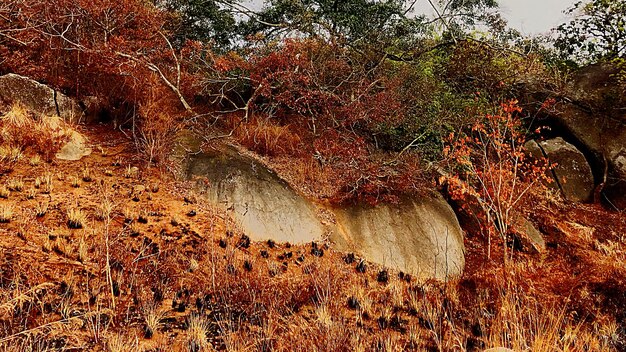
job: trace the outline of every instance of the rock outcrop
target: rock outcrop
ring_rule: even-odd
[[[233,217],[253,240],[262,241],[270,239],[280,242],[301,243],[321,240],[326,230],[317,217],[315,209],[307,200],[300,196],[285,182],[257,161],[240,155],[236,151],[229,149],[209,154],[200,154],[192,157],[188,165],[187,177],[200,177],[198,187],[212,203],[230,211]]]
[[[15,103],[20,102],[33,111],[50,116],[59,116],[69,122],[79,122],[84,116],[81,108],[74,100],[47,86],[29,78],[14,74],[7,74],[0,77],[0,104],[7,106]]]
[[[558,113],[550,116],[551,124],[563,134],[567,133],[569,139],[577,141],[580,148],[584,147],[584,151],[593,167],[597,184],[602,184],[604,199],[619,209],[626,209],[626,95],[615,79],[616,68],[606,64],[600,64],[587,67],[578,72],[566,90],[568,98],[560,102],[555,109]]]
[[[430,277],[444,280],[451,277],[459,276],[463,271],[465,262],[464,255],[463,233],[453,210],[441,196],[435,195],[405,199],[398,204],[383,204],[376,206],[355,206],[335,210],[338,226],[338,233],[331,237],[336,242],[337,248],[346,251],[353,251],[362,255],[370,261],[426,277]]]
[[[463,234],[454,212],[441,196],[437,195],[410,198],[406,198],[399,204],[381,204],[375,207],[367,206],[355,206],[340,208],[329,208],[302,197],[274,173],[256,160],[239,154],[235,150],[229,149],[203,154],[191,155],[186,164],[186,177],[196,179],[197,190],[213,203],[229,211],[250,238],[260,241],[270,239],[280,242],[305,243],[329,238],[335,248],[356,253],[369,261],[427,278],[446,279],[461,275],[465,264]],[[323,221],[320,214],[325,214]]]
[[[571,144],[559,137],[553,139],[537,142],[532,140],[526,144],[527,149],[537,158],[546,157],[550,163],[556,163],[556,167],[552,170],[554,181],[549,185],[560,190],[566,199],[576,202],[584,202],[591,199],[594,188],[594,180],[592,170],[584,155],[575,147]]]

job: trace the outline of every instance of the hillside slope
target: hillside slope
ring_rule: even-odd
[[[533,221],[546,235],[547,250],[536,254],[512,242],[515,262],[505,267],[498,244],[487,259],[484,239],[468,230],[465,274],[452,282],[419,281],[408,275],[372,265],[350,254],[334,251],[324,242],[296,246],[270,241],[255,244],[233,223],[228,213],[213,208],[191,190],[191,184],[174,180],[169,173],[145,167],[129,140],[123,134],[103,125],[78,127],[87,137],[93,152],[79,161],[41,160],[27,152],[13,162],[3,156],[0,245],[0,351],[163,351],[245,350],[330,351],[479,350],[500,345],[520,350],[546,351],[561,350],[624,350],[626,250],[623,246],[626,218],[593,205],[537,204]],[[5,117],[2,121],[5,135],[16,122]]]

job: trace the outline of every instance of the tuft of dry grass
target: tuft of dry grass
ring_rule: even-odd
[[[67,224],[70,229],[80,229],[86,226],[87,221],[87,217],[85,213],[80,209],[75,207],[67,210],[66,214],[67,218]]]
[[[134,167],[129,164],[126,169],[124,174],[125,178],[130,178],[128,179],[135,178],[136,178],[138,174],[138,168],[136,167]]]
[[[35,205],[34,209],[36,217],[41,217],[45,216],[48,211],[48,204],[43,202],[40,202]]]
[[[91,182],[92,180],[91,172],[89,168],[87,167],[85,167],[82,172],[82,180],[85,182]]]
[[[11,191],[21,192],[24,188],[25,187],[24,180],[20,177],[16,177],[8,180],[7,184],[7,188]]]
[[[288,155],[297,155],[301,148],[299,148],[301,141],[299,135],[291,131],[291,127],[280,125],[268,119],[255,118],[241,124],[239,129],[235,129],[235,138],[244,146],[263,155],[271,156]]]
[[[161,326],[161,321],[164,317],[163,312],[160,312],[155,306],[151,306],[148,308],[144,309],[144,314],[143,312],[145,322],[144,337],[150,339],[154,334],[158,332]]]
[[[41,116],[37,116],[29,111],[21,104],[15,104],[8,113],[0,117],[1,124],[0,131],[0,144],[13,146],[9,149],[9,153],[5,154],[6,161],[15,162],[22,158],[24,152],[31,152],[37,155],[41,155],[47,160],[51,160],[60,147],[68,140],[71,132],[65,123],[60,119],[55,117]],[[39,164],[34,158],[35,164]]]
[[[12,220],[13,216],[13,207],[7,204],[4,204],[0,205],[0,223],[8,223]]]
[[[79,240],[77,247],[76,253],[77,255],[77,260],[83,263],[86,262],[89,256],[88,255],[89,246],[88,245],[85,238],[84,234]]]
[[[200,266],[197,260],[193,258],[190,258],[189,261],[189,272],[193,272],[197,271],[200,267]]]
[[[115,206],[111,199],[107,198],[109,197],[104,197],[101,202],[97,205],[96,210],[96,218],[101,221],[103,221],[110,218],[115,208]]]
[[[0,198],[4,199],[8,199],[11,193],[11,192],[6,186],[2,185],[1,187],[0,185]]]
[[[27,199],[32,199],[36,198],[37,194],[37,190],[34,188],[29,188],[27,192]]]
[[[599,339],[597,335],[584,331],[582,323],[576,323],[569,320],[565,306],[553,304],[541,304],[534,302],[523,293],[513,289],[501,293],[501,305],[493,318],[488,320],[489,328],[484,327],[485,331],[490,331],[487,340],[487,347],[507,347],[517,351],[535,351],[539,352],[593,350],[599,351],[612,350],[606,340]]]
[[[40,154],[35,154],[29,158],[29,165],[33,167],[39,166],[40,165],[42,161],[40,156],[38,155]]]
[[[70,178],[70,182],[71,186],[75,188],[79,188],[80,186],[80,178],[76,176],[71,176]]]
[[[46,173],[41,179],[40,184],[41,189],[42,187],[42,192],[45,194],[51,194],[53,190],[54,186],[53,185],[53,175],[50,173]]]
[[[187,321],[187,332],[186,336],[187,348],[188,351],[202,351],[210,347],[210,345],[207,340],[207,333],[209,328],[209,324],[205,318],[198,314],[192,314]]]
[[[129,340],[127,336],[120,334],[116,334],[108,339],[106,346],[108,352],[128,352],[136,350],[138,346],[138,341]]]

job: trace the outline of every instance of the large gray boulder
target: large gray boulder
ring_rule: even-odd
[[[444,280],[461,275],[465,265],[463,233],[453,210],[439,194],[406,199],[398,204],[381,204],[377,206],[355,206],[335,210],[339,230],[332,238],[336,243],[338,248],[345,251],[353,251],[376,263],[426,277]]]
[[[79,105],[72,99],[43,84],[26,77],[14,74],[7,74],[0,77],[0,105],[8,106],[12,104],[20,102],[33,111],[50,116],[59,116],[67,121],[76,123],[83,119],[83,113]]]
[[[315,208],[305,199],[296,193],[287,183],[254,159],[242,156],[232,149],[227,149],[212,153],[199,154],[192,157],[188,164],[187,177],[198,179],[198,187],[211,202],[229,211],[234,219],[251,239],[261,241],[271,239],[279,242],[302,243],[321,240],[325,232],[325,228],[317,217]]]
[[[598,184],[602,184],[603,198],[619,209],[626,209],[626,92],[620,87],[615,78],[616,68],[609,64],[599,64],[589,66],[579,71],[566,89],[565,93],[568,97],[555,106],[556,114],[550,116],[553,125],[585,148],[585,153],[589,156]]]
[[[552,170],[554,181],[549,185],[560,190],[566,199],[576,202],[584,202],[590,200],[592,196],[594,188],[594,180],[592,170],[584,155],[573,145],[559,137],[553,139],[537,142],[531,141],[526,144],[526,148],[536,157],[544,157],[548,159],[550,163],[556,163],[556,167]]]
[[[455,214],[443,198],[438,194],[411,198],[407,197],[398,204],[381,204],[374,207],[363,205],[333,208],[309,200],[294,191],[285,181],[254,158],[244,156],[232,148],[224,148],[216,151],[189,155],[185,164],[187,178],[196,180],[196,190],[212,203],[228,211],[241,228],[251,239],[259,241],[271,239],[278,242],[303,243],[328,239],[336,249],[357,253],[366,260],[425,278],[447,279],[459,276],[462,272],[465,264],[463,234]],[[186,148],[195,145],[186,138],[181,138]]]

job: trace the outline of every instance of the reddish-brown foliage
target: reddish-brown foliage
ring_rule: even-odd
[[[485,232],[490,240],[493,232],[503,237],[507,236],[515,216],[527,207],[531,190],[542,185],[542,181],[548,181],[546,170],[548,166],[545,160],[534,160],[529,157],[524,147],[526,135],[523,131],[520,120],[515,115],[521,111],[515,100],[502,104],[500,113],[486,116],[484,120],[474,125],[470,134],[455,139],[454,134],[450,135],[451,144],[444,151],[455,165],[451,174],[440,179],[448,185],[448,192],[453,199],[462,201],[469,205],[477,206],[480,211],[477,215]]]
[[[389,75],[390,70],[383,69],[384,63],[370,68],[358,61],[349,50],[320,40],[286,40],[281,46],[258,48],[247,61],[234,54],[213,58],[213,66],[217,77],[213,81],[223,86],[212,86],[212,90],[218,98],[245,112],[243,119],[227,124],[235,127],[234,136],[247,147],[268,156],[292,156],[317,160],[326,177],[337,191],[329,197],[339,203],[358,198],[374,203],[383,200],[393,200],[397,194],[416,190],[420,174],[417,158],[396,158],[376,151],[376,133],[381,125],[396,126],[407,117],[408,106],[403,95],[401,76]],[[249,95],[233,97],[227,93],[232,81],[246,81]]]
[[[126,103],[134,104],[140,101],[147,85],[156,83],[150,77],[154,75],[160,78],[159,84],[170,86],[171,90],[185,91],[180,82],[194,82],[188,73],[187,60],[195,56],[193,52],[198,49],[197,44],[189,43],[183,50],[177,51],[170,45],[165,27],[169,14],[144,1],[136,0],[23,0],[10,2],[2,7],[0,19],[0,33],[4,34],[0,43],[0,54],[3,58],[0,71],[19,73],[56,86],[75,96],[96,95],[110,106]]]

